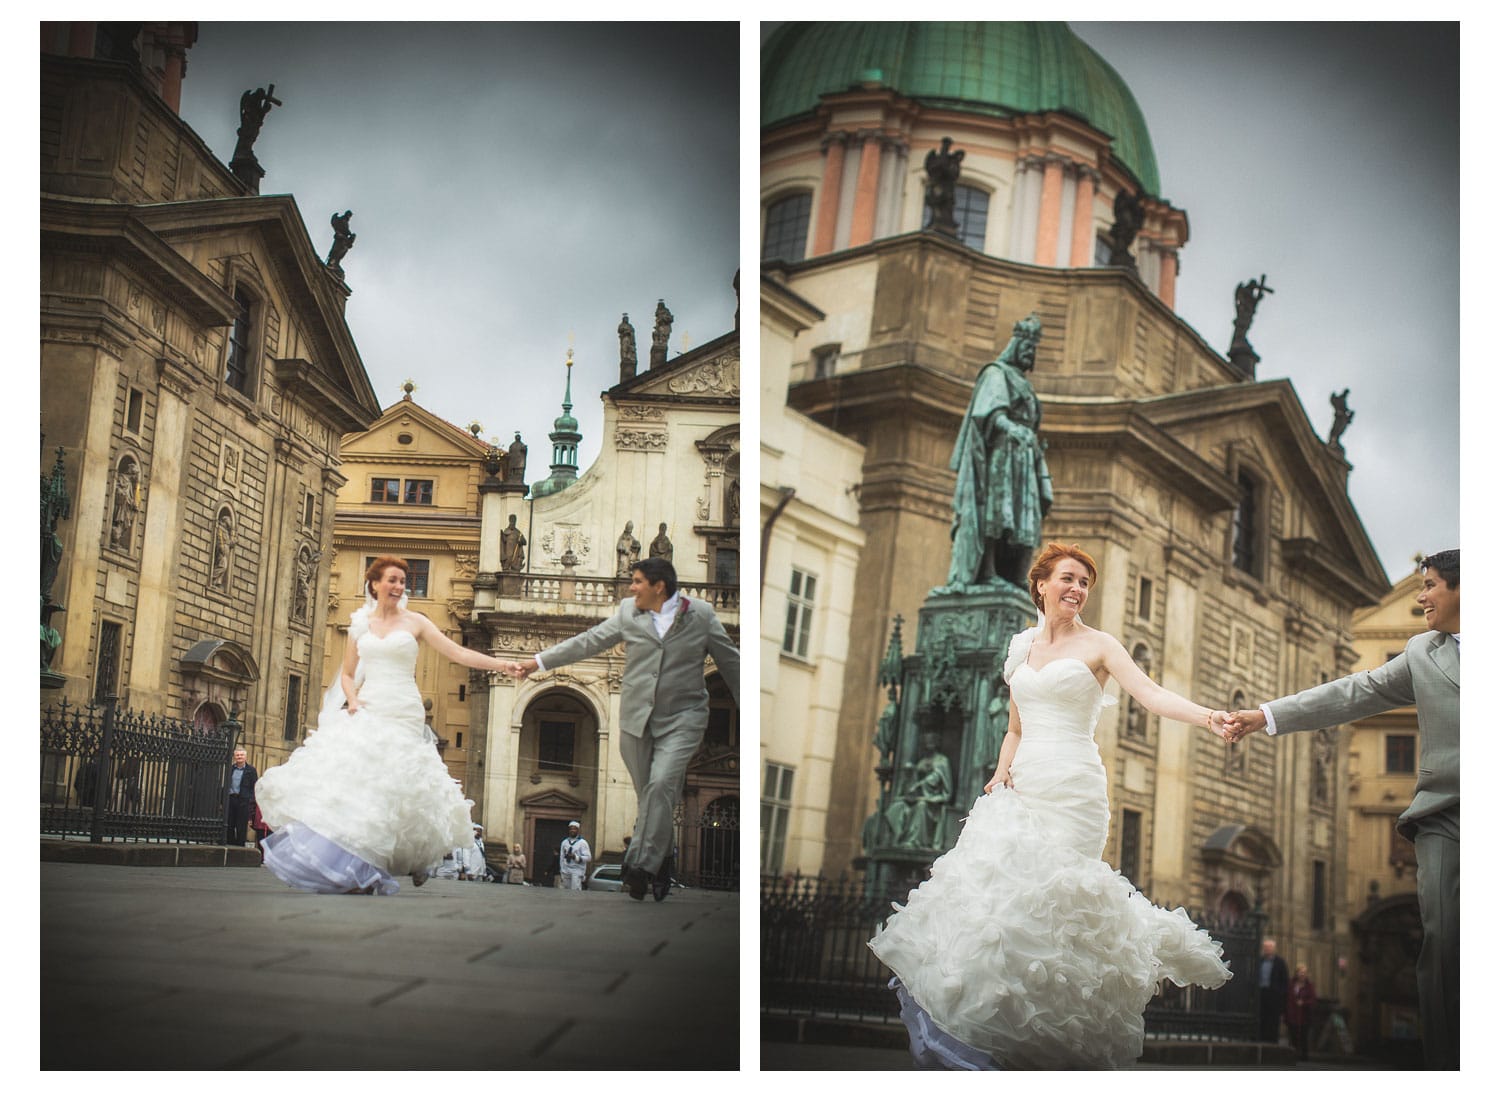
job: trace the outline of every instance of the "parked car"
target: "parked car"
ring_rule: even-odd
[[[585,884],[586,889],[613,892],[618,892],[622,890],[622,865],[615,863],[604,863],[594,867]]]

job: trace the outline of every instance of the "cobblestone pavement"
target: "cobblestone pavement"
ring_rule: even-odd
[[[309,895],[287,888],[261,867],[123,867],[41,863],[41,1064],[43,1069],[444,1069],[734,1069],[739,1063],[739,894],[682,890],[661,903],[633,901],[626,895],[435,880],[390,897]]]

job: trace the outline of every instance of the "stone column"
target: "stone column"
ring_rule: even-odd
[[[862,146],[855,190],[848,245],[854,247],[871,242],[874,236],[875,216],[878,204],[879,173],[882,157],[880,152],[882,144],[880,136],[872,132],[861,132],[859,136]]]
[[[1094,248],[1093,211],[1097,173],[1089,167],[1084,166],[1079,169],[1079,175],[1072,227],[1070,267],[1090,267],[1093,263]]]
[[[823,139],[825,158],[820,196],[816,213],[816,224],[814,240],[809,255],[814,256],[825,254],[833,250],[845,155],[846,134],[830,133]]]
[[[500,673],[488,673],[488,706],[482,800],[484,817],[488,820],[486,830],[495,830],[508,845],[520,838],[522,823],[516,816],[518,782],[518,747],[523,709],[520,700],[521,694],[534,697],[535,690]],[[527,860],[533,859],[533,853],[527,852]]]
[[[186,367],[165,358],[158,360],[159,385],[149,493],[144,523],[139,590],[131,660],[131,703],[134,708],[166,713],[169,651],[176,600],[174,567],[181,553],[178,546],[182,511],[181,489],[185,458],[191,443],[191,396],[195,380]]]
[[[1060,158],[1052,156],[1045,159],[1035,250],[1035,263],[1044,266],[1056,266],[1057,250],[1060,228],[1061,198],[1064,161]]]
[[[1153,815],[1154,839],[1152,876],[1155,896],[1180,904],[1191,904],[1191,865],[1192,776],[1193,742],[1200,731],[1182,722],[1159,718],[1155,800]],[[1167,548],[1165,618],[1167,626],[1158,680],[1163,687],[1191,699],[1195,685],[1195,662],[1198,645],[1199,587],[1206,563],[1179,547]]]
[[[1179,260],[1179,252],[1175,249],[1161,249],[1160,256],[1159,289],[1158,296],[1165,305],[1173,309],[1175,298],[1175,286]]]

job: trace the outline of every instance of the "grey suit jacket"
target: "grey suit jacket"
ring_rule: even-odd
[[[623,642],[627,650],[621,693],[620,731],[642,737],[647,730],[655,737],[685,730],[705,731],[710,708],[703,667],[705,655],[711,654],[737,705],[739,694],[739,654],[709,603],[681,596],[681,606],[664,639],[658,636],[650,612],[638,610],[633,598],[623,599],[616,614],[593,628],[544,651],[538,656],[547,670],[588,658]]]
[[[1357,720],[1401,706],[1416,705],[1421,742],[1415,797],[1399,820],[1400,833],[1413,838],[1413,819],[1457,805],[1459,792],[1460,669],[1458,644],[1447,632],[1429,631],[1410,639],[1404,652],[1376,669],[1362,671],[1266,704],[1273,715],[1277,733],[1326,727]]]

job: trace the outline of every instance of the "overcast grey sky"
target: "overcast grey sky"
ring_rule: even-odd
[[[628,312],[645,367],[657,298],[674,313],[671,355],[733,329],[738,242],[739,140],[737,24],[203,23],[188,59],[181,114],[225,164],[234,152],[240,93],[273,82],[277,99],[253,149],[265,171],[261,194],[293,194],[321,257],[332,241],[331,214],[351,208],[356,242],[341,264],[351,287],[347,319],[382,408],[397,401],[406,377],[416,381],[415,401],[461,426],[476,417],[489,435],[507,443],[519,429],[529,446],[528,481],[547,476],[551,451],[546,435],[561,410],[569,332],[574,334],[573,401],[584,438],[578,459],[583,470],[599,455],[602,390],[618,382],[620,315]]]
[[[1458,546],[1459,217],[1458,36],[1455,24],[1073,23],[1072,29],[1124,77],[1144,113],[1155,146],[1164,197],[1188,213],[1192,240],[1184,247],[1175,309],[1215,348],[1225,353],[1232,335],[1234,286],[1266,272],[1273,292],[1260,304],[1248,337],[1261,358],[1258,378],[1289,378],[1320,437],[1326,438],[1332,417],[1329,395],[1346,387],[1355,416],[1341,440],[1352,469],[1348,490],[1392,582],[1411,571],[1410,555]]]

